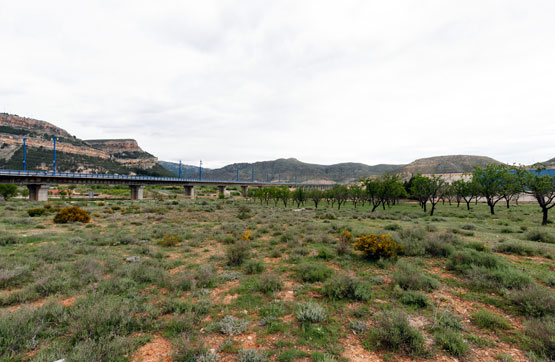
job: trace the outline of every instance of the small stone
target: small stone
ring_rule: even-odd
[[[125,261],[128,262],[137,262],[141,259],[140,258],[139,256],[133,256],[126,258]]]

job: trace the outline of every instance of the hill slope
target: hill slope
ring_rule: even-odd
[[[363,177],[378,175],[398,169],[401,165],[382,165],[370,166],[359,163],[343,163],[331,165],[322,165],[305,163],[293,158],[281,159],[251,163],[235,163],[218,169],[208,170],[203,170],[203,178],[235,180],[237,176],[237,170],[239,170],[239,180],[250,180],[252,176],[252,171],[254,167],[254,179],[257,181],[294,181],[296,176],[298,182],[312,181],[347,182]],[[195,172],[197,178],[199,169],[195,167],[191,172]],[[175,173],[175,168],[170,169]],[[165,162],[163,165],[167,166]]]
[[[448,156],[440,156],[418,159],[409,164],[402,167],[397,171],[398,174],[405,175],[414,175],[418,173],[427,174],[456,173],[472,172],[475,166],[484,167],[489,164],[498,164],[502,163],[489,157],[482,156],[462,155],[450,155]]]
[[[56,148],[57,164],[57,171],[103,173],[163,175],[167,176],[172,174],[157,164],[157,158],[141,149],[135,140],[97,140],[85,141],[71,135],[66,131],[48,122],[4,113],[0,113],[0,167],[8,169],[22,169],[23,151],[23,138],[27,138],[27,152],[26,157],[28,170],[52,170],[53,149],[52,136],[57,138]]]

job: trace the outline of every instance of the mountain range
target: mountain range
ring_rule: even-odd
[[[52,138],[56,136],[57,171],[129,174],[164,176],[178,176],[179,164],[174,162],[160,161],[153,155],[141,149],[134,139],[109,139],[83,140],[71,135],[66,131],[48,122],[0,112],[0,168],[9,169],[22,169],[23,151],[23,138],[26,139],[27,148],[26,152],[27,170],[52,170]],[[354,181],[364,177],[376,176],[388,173],[395,173],[405,177],[418,173],[426,174],[471,172],[474,166],[484,167],[488,164],[499,164],[499,161],[485,156],[452,155],[422,158],[405,165],[391,164],[368,165],[360,163],[342,163],[330,165],[324,165],[305,163],[293,158],[282,158],[275,160],[250,163],[235,163],[216,169],[203,169],[203,179],[248,180],[252,178],[257,181],[338,182],[342,183]],[[199,167],[192,165],[181,165],[182,177],[199,178]],[[554,157],[544,164],[555,164]]]

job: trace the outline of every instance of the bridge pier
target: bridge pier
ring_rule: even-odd
[[[48,199],[48,193],[49,185],[43,184],[28,184],[27,186],[29,190],[29,200],[34,201],[47,201]]]
[[[131,195],[131,200],[142,200],[143,198],[144,185],[130,185]]]
[[[227,188],[227,186],[223,185],[218,185],[218,195],[224,195],[225,197],[225,192]]]
[[[194,186],[190,185],[185,185],[184,187],[184,191],[185,197],[190,197],[188,198],[194,199],[195,197],[195,193]]]
[[[243,197],[247,197],[248,193],[248,186],[244,185],[243,185],[241,187],[241,194]]]

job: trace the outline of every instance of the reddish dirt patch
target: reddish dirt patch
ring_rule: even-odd
[[[75,304],[76,298],[74,297],[68,297],[70,298],[62,299],[60,302],[61,305],[65,307],[69,307]]]
[[[345,349],[342,356],[346,358],[351,362],[379,362],[384,361],[375,352],[369,351],[363,348],[361,343],[359,339],[353,334],[348,334],[347,337],[342,340],[342,344]]]
[[[136,362],[171,362],[171,343],[163,337],[159,336],[155,336],[150,342],[141,347],[135,352],[131,358],[131,361]]]

